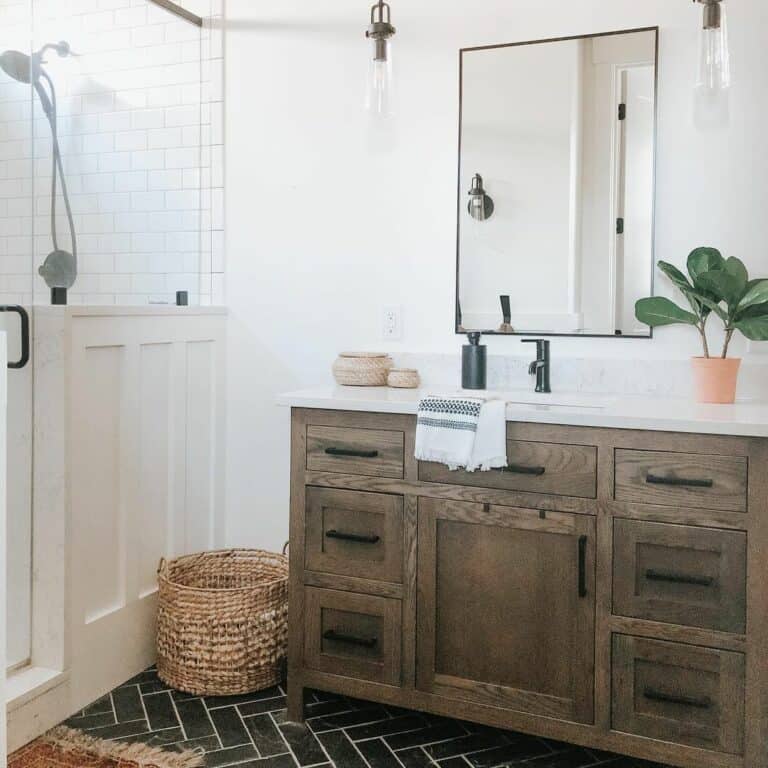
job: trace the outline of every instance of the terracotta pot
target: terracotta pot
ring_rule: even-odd
[[[735,400],[739,369],[741,362],[741,358],[713,358],[693,357],[692,361],[696,394],[697,401],[703,403],[732,404]]]

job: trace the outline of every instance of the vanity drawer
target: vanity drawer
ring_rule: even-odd
[[[332,674],[396,686],[401,684],[402,617],[400,601],[382,597],[308,587],[305,591],[305,619],[304,660],[307,668]]]
[[[743,654],[621,635],[613,635],[612,726],[614,730],[660,740],[732,754],[742,754],[744,743],[744,694],[745,659]]]
[[[617,615],[744,634],[746,618],[746,534],[739,532],[625,520],[614,520],[614,546],[613,613]]]
[[[508,468],[483,472],[450,471],[445,465],[428,462],[419,462],[419,481],[490,488],[505,490],[589,498],[596,498],[597,472],[597,447],[587,446],[512,440],[507,440]]]
[[[305,568],[311,571],[398,583],[402,582],[403,552],[403,500],[400,496],[345,490],[308,487],[306,496]]]
[[[747,512],[747,459],[743,457],[618,449],[615,453],[615,497],[618,501],[741,512]]]
[[[307,430],[307,469],[315,471],[338,472],[348,474],[395,478],[402,478],[404,470],[404,433],[399,431],[363,429],[359,428],[318,426],[308,425]]]

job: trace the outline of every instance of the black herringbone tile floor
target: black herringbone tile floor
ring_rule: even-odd
[[[241,768],[500,768],[511,765],[517,768],[654,768],[651,763],[478,725],[322,693],[313,694],[307,707],[308,728],[285,722],[285,693],[282,687],[238,697],[195,697],[168,689],[151,668],[119,687],[68,720],[66,724],[102,738],[133,742],[139,741],[169,748],[200,748],[205,754],[207,767],[237,766]]]

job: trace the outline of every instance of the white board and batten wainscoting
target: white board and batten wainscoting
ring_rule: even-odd
[[[19,694],[9,701],[9,748],[16,748],[155,662],[156,575],[159,558],[222,547],[224,538],[224,369],[226,310],[217,308],[142,307],[39,308],[35,310],[35,471],[33,617],[32,666],[13,680]],[[35,685],[24,685],[24,675]]]

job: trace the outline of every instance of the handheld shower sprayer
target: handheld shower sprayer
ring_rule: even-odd
[[[52,291],[72,288],[77,276],[77,244],[74,223],[64,172],[58,137],[56,92],[54,84],[42,65],[46,63],[44,56],[49,51],[55,51],[61,58],[72,54],[69,42],[47,43],[38,51],[30,55],[14,50],[8,50],[0,54],[0,68],[10,77],[20,83],[30,84],[37,94],[51,129],[52,139],[51,235],[54,247],[38,271]],[[59,247],[56,222],[57,193],[59,182],[68,220],[71,240],[71,252]]]

